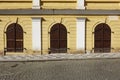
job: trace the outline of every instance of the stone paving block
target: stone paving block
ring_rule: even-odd
[[[13,68],[7,69],[12,64],[13,66],[13,63],[4,63],[1,62],[0,66],[3,66],[3,71],[6,70],[5,74],[6,72],[7,74],[10,70],[11,71],[15,73],[11,75],[6,75],[0,76],[0,80],[120,80],[120,75],[119,77],[120,71],[120,67],[119,69],[120,63],[120,59],[108,59],[102,60],[104,59],[100,59],[98,60],[70,60],[56,61],[40,62],[25,62],[24,64],[20,62],[19,63],[17,62],[20,66],[15,67]],[[11,64],[9,65],[7,64]],[[23,65],[20,65],[21,64]],[[5,67],[6,66],[8,67]]]

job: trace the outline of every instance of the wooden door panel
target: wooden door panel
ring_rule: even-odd
[[[23,41],[16,41],[16,52],[22,52],[23,50]]]
[[[51,47],[52,49],[55,48],[53,49],[57,48],[55,49],[59,48],[59,43],[58,45],[59,41],[57,40],[51,40]]]
[[[23,51],[23,29],[22,28],[19,24],[13,23],[14,24],[10,24],[7,29],[6,35],[7,39],[7,51],[10,52],[19,52]]]
[[[96,25],[95,32],[95,36],[94,34],[95,41],[94,39],[95,43],[94,41],[95,45],[94,46],[95,48],[95,50],[93,51],[98,52],[103,52],[101,53],[105,52],[109,52],[111,47],[111,30],[109,26],[107,24],[103,23],[101,25],[100,23],[97,27]]]
[[[110,40],[104,40],[103,45],[104,43],[104,48],[110,48],[110,42],[109,44]]]
[[[58,28],[54,29],[53,27],[53,30],[49,33],[53,36],[50,36],[52,40],[57,39],[55,40],[59,39],[59,29]]]
[[[51,52],[54,53],[60,53],[65,52],[63,53],[67,52],[67,32],[66,28],[61,24],[60,23],[53,25],[53,27],[51,28],[50,37],[50,44]]]
[[[66,48],[67,46],[66,42],[67,44],[67,41],[65,40],[61,40],[60,47],[61,48]]]
[[[98,40],[94,42],[98,44],[95,44],[95,48],[102,48],[103,46],[102,40]]]
[[[15,46],[14,41],[12,41],[8,40],[7,43],[8,43],[7,46],[7,48],[8,46],[7,51],[12,52],[15,50]]]

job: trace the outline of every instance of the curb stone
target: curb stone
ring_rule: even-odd
[[[82,59],[100,59],[98,58],[104,59],[102,58],[106,59],[104,58],[111,58],[109,59],[116,58],[120,58],[120,53],[98,53],[84,54],[69,54],[65,53],[67,54],[64,53],[62,54],[53,54],[39,55],[40,54],[34,55],[29,55],[31,54],[27,55],[12,55],[0,56],[0,61],[35,61],[50,60],[67,60]]]

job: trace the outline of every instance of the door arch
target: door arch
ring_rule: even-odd
[[[10,24],[7,28],[6,33],[6,40],[7,42],[6,41],[7,45],[7,52],[23,52],[23,29],[22,28],[19,24],[14,23]]]
[[[94,51],[95,53],[99,53],[110,52],[111,50],[111,31],[110,27],[106,24],[104,23],[100,23],[102,24],[98,24],[95,29],[94,42]]]
[[[52,53],[66,53],[67,51],[67,30],[63,24],[58,23],[54,25],[53,25],[50,31],[50,49]]]

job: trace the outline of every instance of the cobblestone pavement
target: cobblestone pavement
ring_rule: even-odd
[[[45,55],[37,54],[29,54],[15,55],[10,55],[0,56],[0,61],[34,61],[38,60],[36,61],[50,60],[63,60],[78,59],[91,59],[106,58],[120,58],[120,53],[96,53],[82,54],[70,54],[68,53],[64,54],[66,53],[62,53],[60,54],[43,54]]]
[[[93,59],[91,60],[72,60],[54,61],[50,61],[32,62],[0,62],[0,80],[120,80],[120,59]]]

